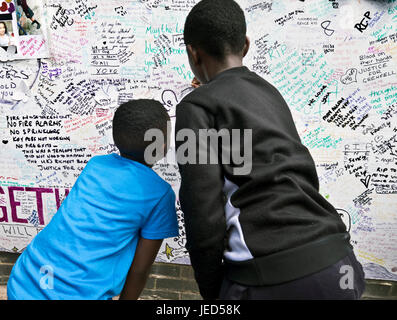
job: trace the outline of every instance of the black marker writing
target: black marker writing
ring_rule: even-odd
[[[330,29],[328,28],[331,23],[331,21],[327,20],[326,20],[321,23],[321,27],[324,29],[324,33],[328,36],[331,36],[334,32],[336,30]]]
[[[368,26],[368,22],[371,18],[370,17],[370,13],[368,10],[366,13],[365,11],[364,17],[361,21],[360,23],[355,24],[355,28],[362,33],[367,27]],[[367,20],[365,24],[364,22],[365,18],[369,19]]]

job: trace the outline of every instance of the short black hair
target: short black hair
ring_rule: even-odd
[[[236,2],[232,0],[202,0],[192,8],[186,19],[184,27],[184,41],[186,45],[190,44],[194,47],[199,47],[209,54],[219,60],[223,60],[227,54],[238,54],[243,50],[246,36],[246,22],[244,12]]]
[[[166,138],[167,136],[167,123],[170,119],[170,118],[164,106],[159,101],[150,99],[139,99],[135,100],[131,100],[120,105],[115,112],[113,120],[113,140],[120,152],[128,155],[135,156],[138,160],[142,160],[144,152],[147,146],[153,142],[144,140],[145,133],[150,129],[160,129]]]

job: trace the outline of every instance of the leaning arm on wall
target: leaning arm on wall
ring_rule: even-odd
[[[145,286],[148,277],[150,272],[151,267],[156,257],[161,246],[163,240],[151,240],[143,238],[140,238],[136,250],[134,258],[127,276],[127,278],[122,291],[120,295],[120,300],[137,300]]]

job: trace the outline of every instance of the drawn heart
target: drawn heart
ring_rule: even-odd
[[[371,175],[369,175],[364,179],[360,179],[360,181],[364,184],[367,189],[371,178]]]
[[[8,140],[2,140],[3,145],[4,144],[7,144],[8,142]]]
[[[8,11],[9,13],[13,13],[15,11],[15,7],[13,3],[10,3],[9,6]]]
[[[0,7],[0,11],[3,12],[4,12],[8,10],[8,6],[6,2],[2,2],[2,6]]]
[[[340,77],[342,78],[340,79],[343,84],[349,84],[353,82],[357,82],[357,69],[353,68],[349,69],[348,69],[344,75]]]

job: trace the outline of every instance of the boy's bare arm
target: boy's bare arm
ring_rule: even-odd
[[[163,240],[149,240],[144,238],[140,238],[136,250],[134,258],[129,271],[127,277],[124,287],[120,295],[120,300],[137,300],[139,297],[146,283],[146,281],[149,275],[150,269],[154,261],[161,246]]]

